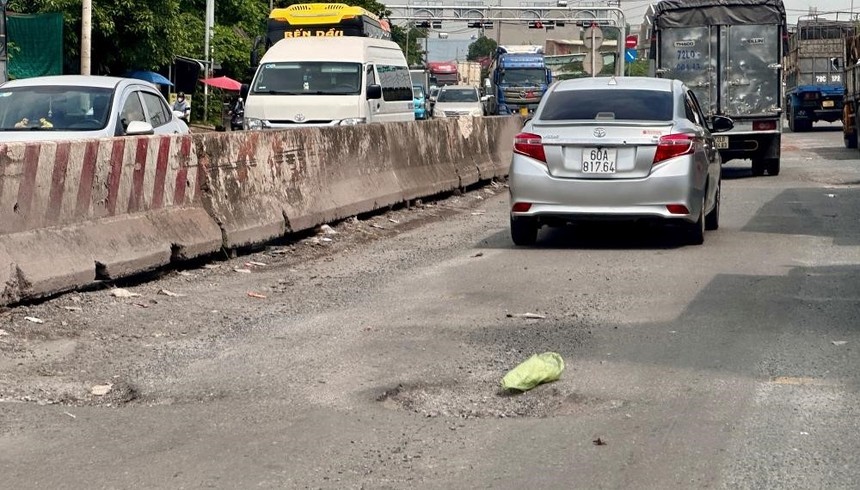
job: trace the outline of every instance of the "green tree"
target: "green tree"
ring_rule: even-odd
[[[469,45],[467,59],[471,61],[475,61],[483,57],[490,56],[496,51],[497,47],[496,41],[485,36],[481,36]]]
[[[407,29],[399,26],[392,25],[392,40],[398,44],[404,52],[409,66],[418,65],[422,65],[425,53],[420,44],[421,39],[428,37],[425,29],[413,28],[409,29],[408,44],[407,48]]]
[[[626,69],[628,72],[628,76],[648,76],[648,61],[640,59],[626,65]]]

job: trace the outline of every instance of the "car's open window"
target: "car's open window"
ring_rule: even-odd
[[[703,121],[699,116],[698,112],[693,101],[690,96],[691,92],[687,91],[684,97],[684,103],[685,115],[687,119],[695,124],[702,126],[703,125]]]
[[[139,121],[146,122],[144,110],[137,91],[131,91],[125,100],[120,115],[120,123],[121,121],[123,131],[125,131],[131,121]]]
[[[646,89],[587,89],[583,90],[555,90],[549,96],[538,119],[546,121],[607,119],[637,121],[669,121],[673,119],[673,109],[674,105],[672,92]]]
[[[162,126],[170,122],[173,119],[171,113],[158,95],[147,92],[141,92],[144,104],[145,105],[150,119],[151,125],[155,128]]]
[[[690,90],[688,93],[691,99],[693,106],[701,121],[701,126],[707,126],[706,122],[708,121],[694,92]]]

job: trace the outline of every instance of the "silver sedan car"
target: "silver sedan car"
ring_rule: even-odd
[[[670,221],[680,224],[688,244],[702,244],[706,229],[717,229],[719,225],[721,160],[711,133],[732,129],[732,119],[720,116],[707,120],[694,94],[681,81],[638,77],[570,79],[551,86],[535,113],[515,139],[510,174],[511,215],[510,222],[512,239],[516,245],[534,245],[541,226],[580,220],[609,219]]]

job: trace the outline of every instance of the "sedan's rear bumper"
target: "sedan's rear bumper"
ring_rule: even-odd
[[[691,160],[683,157],[668,161],[658,166],[647,177],[632,179],[574,179],[550,177],[546,166],[528,157],[514,154],[510,170],[510,183],[511,205],[518,203],[530,203],[532,207],[526,212],[511,212],[514,217],[529,216],[558,219],[570,221],[598,219],[669,219],[696,222],[701,210],[706,174],[695,177]],[[689,214],[672,214],[666,205],[684,205],[689,210]]]

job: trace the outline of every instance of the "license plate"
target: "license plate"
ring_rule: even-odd
[[[529,111],[528,107],[524,106],[522,107],[520,107],[519,111],[520,115],[524,116],[528,116],[529,115]]]
[[[834,107],[834,101],[826,100],[822,102],[822,107],[827,108],[828,108]]]
[[[617,149],[595,148],[583,148],[582,173],[611,174],[616,172],[616,159]]]
[[[715,145],[717,149],[728,149],[729,147],[729,140],[727,136],[716,136],[715,139]]]

